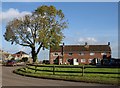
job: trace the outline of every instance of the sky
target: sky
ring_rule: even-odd
[[[36,8],[42,5],[54,5],[57,9],[61,9],[65,15],[66,19],[67,21],[68,19],[68,28],[63,31],[63,33],[65,36],[65,37],[62,42],[63,42],[67,45],[82,45],[86,42],[88,42],[88,44],[93,45],[97,44],[100,45],[107,45],[109,41],[110,42],[112,51],[112,57],[118,57],[118,3],[116,2],[2,2],[2,11],[0,11],[1,14],[2,12],[2,18],[0,15],[0,25],[2,25],[2,29],[0,32],[2,34],[0,38],[2,45],[0,42],[0,47],[4,50],[11,53],[15,53],[21,50],[25,51],[26,53],[30,54],[31,50],[32,49],[24,47],[17,45],[11,45],[11,43],[6,41],[5,41],[3,36],[6,30],[5,28],[7,23],[8,22],[14,18],[19,17],[21,17],[27,14],[31,14]],[[41,50],[38,56],[39,60],[48,59],[49,57],[49,51],[47,50]],[[2,20],[2,24],[1,22]]]
[[[119,2],[119,0],[0,0],[3,2]]]

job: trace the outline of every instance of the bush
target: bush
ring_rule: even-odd
[[[28,61],[28,57],[23,57],[22,60],[22,62],[27,62]]]
[[[15,58],[11,58],[11,60],[15,60]]]

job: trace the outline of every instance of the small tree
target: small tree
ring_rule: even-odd
[[[47,49],[54,46],[55,47],[59,46],[59,45],[64,37],[62,31],[64,29],[67,27],[67,23],[66,21],[63,13],[62,10],[58,10],[53,6],[48,6],[44,5],[39,7],[31,14],[33,15],[27,15],[21,18],[17,18],[9,22],[6,27],[6,31],[4,35],[5,40],[9,42],[11,42],[11,44],[15,43],[20,45],[22,46],[26,46],[31,48],[31,51],[33,62],[36,62],[37,58],[37,56],[41,48],[43,47]]]

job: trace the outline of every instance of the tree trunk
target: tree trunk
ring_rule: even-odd
[[[32,48],[32,53],[31,51],[32,55],[33,63],[35,63],[37,59],[37,54],[35,50],[35,47]]]

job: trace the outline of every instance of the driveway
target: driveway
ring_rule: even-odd
[[[18,68],[20,67],[8,67],[2,66],[2,86],[110,86],[112,85],[99,84],[93,83],[89,83],[77,82],[73,82],[58,80],[54,80],[46,79],[34,78],[22,76],[12,73],[13,70]]]

